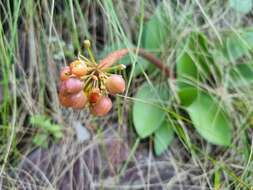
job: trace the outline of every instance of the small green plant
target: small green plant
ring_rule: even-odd
[[[183,121],[186,126],[193,126],[202,137],[212,144],[223,146],[230,146],[232,139],[232,130],[233,126],[228,109],[224,104],[223,100],[217,94],[213,93],[224,80],[224,69],[216,62],[217,58],[217,51],[227,64],[232,63],[246,55],[248,55],[252,49],[252,43],[253,35],[252,28],[242,30],[237,34],[226,32],[222,37],[224,40],[221,46],[219,41],[210,44],[208,39],[203,32],[191,32],[183,38],[181,43],[175,48],[177,52],[176,57],[176,66],[175,70],[177,94],[176,96],[166,95],[163,94],[170,94],[168,86],[153,84],[146,82],[139,88],[136,94],[133,109],[133,122],[138,135],[142,138],[153,137],[155,153],[159,155],[164,152],[172,141],[175,131],[185,141],[190,138],[185,138],[188,134],[182,134],[184,130],[178,130],[179,121]],[[167,38],[166,34],[158,37],[151,36],[155,33],[150,31],[155,29],[157,34],[162,34],[166,33],[166,27],[161,27],[165,21],[159,18],[156,11],[144,28],[144,37],[142,46],[146,49],[160,49],[163,43]],[[235,64],[228,68],[227,76],[232,82],[230,89],[232,90],[233,86],[240,87],[252,84],[252,63],[248,63]],[[160,16],[162,10],[159,8]],[[154,41],[158,43],[149,43]],[[149,28],[149,24],[153,26]],[[180,108],[176,108],[179,104]]]
[[[222,81],[224,81],[223,69],[217,62],[217,55],[221,56],[228,64],[234,62],[250,52],[252,48],[253,36],[252,29],[247,29],[240,32],[241,34],[225,33],[211,44],[208,38],[204,33],[197,31],[191,31],[186,34],[175,48],[176,52],[176,67],[173,71],[168,68],[166,64],[155,57],[160,55],[160,50],[168,37],[168,27],[164,27],[171,22],[166,20],[165,12],[162,6],[158,6],[154,14],[143,27],[143,35],[141,39],[140,48],[135,48],[115,50],[110,53],[97,65],[88,45],[88,51],[92,60],[79,56],[85,64],[84,68],[78,67],[76,70],[70,67],[71,73],[60,75],[63,82],[67,76],[67,81],[74,80],[72,75],[77,76],[84,82],[84,87],[76,81],[74,87],[78,89],[75,93],[82,91],[85,97],[77,107],[75,103],[68,104],[70,100],[75,102],[76,98],[68,98],[66,102],[61,97],[62,92],[71,89],[72,84],[60,90],[60,99],[62,104],[68,107],[78,108],[83,108],[88,103],[93,114],[99,116],[104,116],[110,111],[112,104],[108,94],[113,95],[119,93],[123,93],[125,89],[125,80],[119,75],[111,75],[108,71],[113,70],[111,66],[127,55],[131,50],[151,63],[140,61],[139,65],[141,69],[137,69],[136,75],[152,69],[154,65],[162,71],[168,78],[176,81],[176,95],[172,95],[170,88],[165,82],[159,82],[159,85],[153,85],[149,80],[142,85],[138,90],[134,98],[134,102],[132,111],[134,126],[138,135],[142,138],[153,137],[155,154],[159,155],[165,151],[173,139],[175,131],[185,142],[189,137],[183,130],[179,130],[181,121],[186,127],[193,126],[200,135],[209,142],[216,145],[225,146],[230,146],[232,139],[232,129],[233,127],[229,112],[219,94],[215,93]],[[252,77],[251,64],[245,63],[238,65],[233,65],[228,70],[228,77],[240,86],[243,81],[252,82]],[[123,68],[122,63],[115,68]],[[155,52],[153,55],[146,50]],[[123,63],[130,62],[129,58]],[[101,104],[95,102],[101,100]]]
[[[63,132],[62,131],[63,127],[61,125],[55,124],[47,117],[43,115],[34,115],[30,117],[30,122],[33,127],[37,129],[37,133],[34,137],[33,140],[34,144],[41,147],[46,148],[48,147],[49,137],[52,136],[55,141],[56,141],[60,140],[63,136]]]

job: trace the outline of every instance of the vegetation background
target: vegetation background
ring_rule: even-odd
[[[253,105],[252,92],[253,70],[252,63],[253,33],[252,0],[126,0],[50,0],[0,0],[0,152],[0,189],[149,189],[252,189],[253,183],[252,141],[253,131],[252,109]],[[83,51],[82,45],[83,39],[91,39],[92,47],[98,61],[111,51],[122,48],[141,47],[157,56],[174,72],[177,79],[167,77],[149,63],[132,52],[119,62],[127,66],[124,76],[128,83],[126,94],[115,96],[113,109],[108,116],[101,118],[93,117],[88,110],[75,111],[61,107],[58,100],[57,86],[59,82],[59,71],[76,57],[79,52]],[[147,88],[168,90],[170,98],[164,103],[159,90],[155,90],[158,102],[152,102],[158,107],[162,105],[162,112],[150,107],[149,91],[141,92],[146,84]],[[186,85],[202,90],[205,94],[193,104],[188,103],[194,101],[189,97],[196,92],[188,88],[180,94],[177,90]],[[170,121],[170,129],[156,133],[163,120]],[[211,131],[206,130],[212,124],[216,125]],[[161,115],[167,118],[158,122]],[[216,107],[209,112],[208,107]],[[150,117],[141,113],[151,113]],[[220,108],[225,111],[220,115]],[[136,113],[135,106],[139,109]]]

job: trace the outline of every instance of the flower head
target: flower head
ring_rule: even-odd
[[[84,55],[79,54],[77,59],[72,62],[69,66],[63,68],[60,74],[60,78],[59,99],[61,104],[66,107],[71,107],[74,109],[82,109],[87,106],[89,106],[91,111],[94,115],[100,116],[104,116],[111,110],[112,104],[108,94],[114,95],[118,93],[123,93],[125,89],[125,82],[121,75],[112,74],[113,71],[125,69],[125,65],[120,65],[108,67],[113,64],[105,64],[102,60],[100,64],[96,63],[94,56],[91,50],[91,45],[89,40],[85,40],[84,45],[88,52],[90,59],[86,58]],[[118,58],[111,57],[111,62]],[[106,61],[108,62],[108,58]]]

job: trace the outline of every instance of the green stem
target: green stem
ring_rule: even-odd
[[[140,142],[140,138],[137,138],[133,147],[125,163],[122,168],[118,177],[119,180],[121,176],[122,176],[126,169],[128,165],[128,164],[134,155],[138,146]]]

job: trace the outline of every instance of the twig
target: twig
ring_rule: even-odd
[[[131,49],[125,49],[127,48],[123,49],[117,50],[107,55],[107,57],[106,57],[100,61],[99,68],[105,68],[109,67],[114,64],[128,54],[131,50],[134,51],[140,56],[144,58],[161,70],[167,77],[171,77],[173,76],[171,70],[159,59],[154,55],[151,53],[146,51],[146,50],[139,48],[138,50],[137,48]]]

